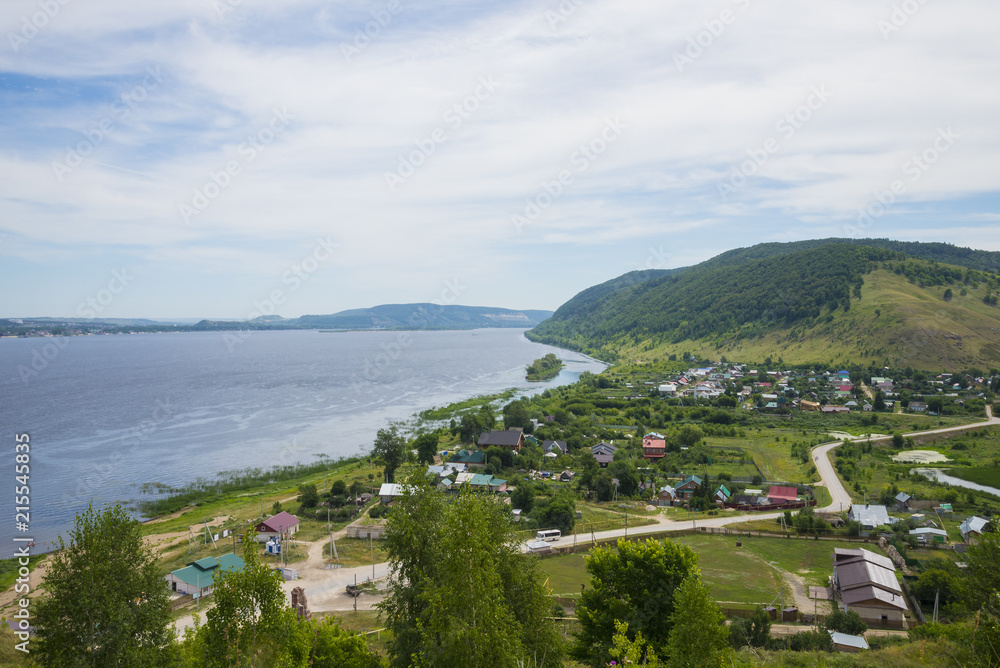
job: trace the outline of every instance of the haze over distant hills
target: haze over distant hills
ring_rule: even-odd
[[[552,317],[527,333],[532,340],[574,349],[604,358],[643,361],[687,351],[733,359],[760,360],[770,357],[793,363],[859,363],[956,370],[976,366],[988,368],[1000,362],[1000,311],[997,307],[1000,253],[936,243],[901,242],[884,239],[825,239],[786,243],[770,243],[729,251],[698,265],[677,269],[633,272],[584,290],[560,307]]]
[[[327,315],[306,315],[298,318],[286,319],[276,315],[262,316],[247,321],[215,320],[188,320],[59,318],[55,317],[0,319],[0,334],[57,333],[79,333],[97,331],[194,331],[240,329],[463,329],[500,327],[523,328],[535,326],[553,314],[551,310],[515,310],[502,308],[424,303],[411,304],[387,304],[365,309],[353,309]]]

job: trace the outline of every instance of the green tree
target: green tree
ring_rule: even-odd
[[[298,499],[301,509],[308,509],[316,506],[319,501],[319,495],[316,485],[312,483],[306,483],[298,486]]]
[[[399,433],[397,427],[393,426],[388,429],[382,429],[378,430],[373,446],[372,455],[378,463],[383,465],[385,473],[386,482],[394,482],[395,472],[406,459],[406,447],[405,440]]]
[[[667,665],[673,668],[718,668],[726,664],[730,656],[729,633],[725,624],[725,617],[719,607],[710,596],[708,588],[702,583],[699,572],[695,569],[682,583],[675,594],[675,604],[672,616],[672,628],[669,635],[669,658]]]
[[[395,501],[396,509],[389,516],[385,543],[392,571],[388,595],[378,606],[391,632],[388,648],[392,666],[409,667],[493,666],[514,668],[521,661],[530,660],[536,666],[560,666],[560,641],[550,617],[552,607],[541,582],[536,560],[521,552],[521,545],[503,506],[490,496],[464,492],[451,502],[434,490],[422,476],[414,476],[403,495]]]
[[[852,635],[862,635],[868,628],[866,624],[857,612],[853,610],[844,611],[840,610],[836,610],[824,619],[824,625],[825,629]]]
[[[558,529],[565,534],[571,533],[575,524],[575,500],[570,494],[563,492],[546,499],[536,500],[531,516],[540,527]]]
[[[758,606],[750,618],[738,618],[733,620],[730,626],[730,643],[733,648],[738,649],[745,646],[758,647],[765,647],[770,637],[771,618],[762,608]]]
[[[35,600],[33,620],[38,629],[37,659],[42,666],[156,666],[169,664],[175,652],[166,584],[155,554],[144,540],[141,524],[129,516],[119,503],[96,511],[92,504],[77,515],[67,543],[60,535],[59,549],[52,558],[45,577],[46,596]]]
[[[339,479],[332,482],[329,495],[331,496],[345,496],[347,493],[347,486],[345,480]]]
[[[524,514],[530,513],[534,505],[535,495],[534,487],[531,482],[525,480],[519,482],[511,495],[511,507],[517,509],[521,509]]]
[[[1000,617],[1000,571],[997,567],[1000,562],[1000,532],[987,532],[980,538],[979,542],[969,547],[964,559],[967,566],[964,570],[963,592],[962,596],[970,610],[983,608],[993,615]]]
[[[609,465],[608,470],[611,476],[618,479],[618,492],[619,496],[632,497],[638,493],[641,479],[635,465],[631,460],[625,459],[619,459],[614,461]]]
[[[503,415],[504,425],[506,429],[517,428],[515,427],[528,428],[531,424],[530,419],[526,405],[523,400],[517,400],[506,405],[503,409]]]
[[[414,442],[414,446],[418,453],[418,461],[427,464],[433,464],[439,442],[439,436],[435,433],[420,434]]]
[[[380,657],[369,649],[364,637],[344,630],[338,626],[335,617],[329,616],[321,619],[302,624],[311,644],[307,665],[313,668],[379,668],[383,665]]]
[[[697,572],[697,556],[691,549],[668,540],[661,542],[650,539],[645,541],[619,541],[615,547],[596,547],[586,558],[586,568],[591,577],[590,585],[582,592],[577,611],[580,627],[572,653],[575,658],[590,666],[603,666],[609,662],[616,621],[626,622],[632,639],[640,632],[659,656],[669,656],[668,639],[673,627],[676,591],[686,577]]]
[[[249,528],[243,537],[244,568],[227,570],[215,576],[212,595],[215,605],[206,614],[207,620],[204,626],[196,628],[195,637],[204,665],[210,668],[220,667],[297,666],[306,662],[309,648],[298,629],[294,611],[286,605],[280,573],[261,562],[254,532]]]

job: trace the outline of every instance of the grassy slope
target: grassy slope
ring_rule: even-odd
[[[716,338],[650,347],[648,341],[619,350],[624,361],[665,359],[668,355],[687,351],[709,357],[725,356],[737,360],[762,360],[767,357],[782,358],[789,363],[827,362],[841,365],[852,361],[881,363],[892,366],[908,366],[928,370],[958,370],[974,366],[989,368],[1000,356],[1000,309],[982,303],[987,287],[967,288],[968,294],[962,297],[957,286],[952,288],[954,296],[950,303],[943,300],[944,287],[922,288],[889,271],[879,270],[865,276],[861,301],[853,300],[850,312],[836,311],[833,321],[807,329],[797,326],[777,331],[757,339],[737,341]]]

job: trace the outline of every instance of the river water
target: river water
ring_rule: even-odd
[[[369,448],[377,429],[431,407],[514,387],[530,391],[574,382],[582,371],[600,372],[605,366],[585,356],[528,341],[520,329],[485,329],[456,331],[323,333],[318,331],[202,332],[0,340],[0,438],[6,440],[7,463],[0,462],[13,486],[15,434],[30,434],[30,535],[43,547],[72,525],[72,517],[91,500],[98,503],[136,498],[141,483],[155,482],[178,485],[225,470],[290,464],[314,460],[316,455],[349,456]],[[524,366],[553,351],[568,364],[557,378],[542,384],[524,381]],[[14,532],[14,489],[0,496],[0,557],[9,556]]]

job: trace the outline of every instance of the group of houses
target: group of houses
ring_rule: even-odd
[[[219,574],[228,570],[243,570],[244,560],[233,552],[216,557],[210,556],[188,563],[185,567],[169,572],[165,578],[172,592],[197,598],[210,594],[215,585],[215,581]],[[300,525],[299,519],[286,511],[282,511],[258,523],[255,528],[257,542],[270,546],[288,539],[296,533]],[[213,535],[213,541],[230,536],[230,530],[224,530],[220,535]]]
[[[807,503],[800,497],[796,487],[786,486],[770,486],[765,495],[762,489],[745,489],[742,493],[734,494],[725,484],[721,484],[713,491],[713,499],[719,507],[734,508],[742,510],[772,510],[783,507],[792,508],[801,507]],[[696,475],[688,475],[676,487],[668,485],[659,488],[656,499],[658,507],[670,507],[682,505],[693,497],[703,483],[703,479]]]

